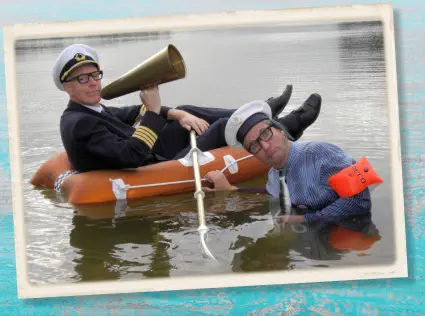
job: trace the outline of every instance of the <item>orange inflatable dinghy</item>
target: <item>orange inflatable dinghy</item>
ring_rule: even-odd
[[[195,191],[194,178],[194,172],[191,158],[185,158],[158,163],[133,169],[92,171],[81,173],[73,173],[66,153],[62,152],[56,155],[42,165],[33,176],[30,183],[35,186],[47,187],[63,193],[70,204],[89,204],[111,202],[122,199],[133,200],[162,195],[167,195]],[[218,170],[223,171],[230,183],[235,184],[251,180],[266,175],[270,167],[262,163],[256,158],[243,149],[233,149],[229,147],[224,147],[201,153],[200,158],[200,172],[201,178],[210,171]]]

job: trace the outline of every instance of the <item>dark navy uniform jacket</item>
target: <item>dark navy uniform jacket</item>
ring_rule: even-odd
[[[74,169],[80,172],[93,170],[134,168],[148,164],[152,161],[153,157],[151,150],[158,138],[160,132],[167,122],[166,118],[169,108],[163,106],[160,115],[150,111],[144,113],[145,107],[140,105],[116,108],[103,106],[102,114],[77,103],[70,101],[60,119],[60,129],[62,141],[71,163]],[[140,113],[143,113],[140,124],[137,128],[132,127]]]

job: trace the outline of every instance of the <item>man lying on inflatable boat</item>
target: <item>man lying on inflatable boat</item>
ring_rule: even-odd
[[[211,171],[204,177],[214,184],[214,188],[204,187],[205,191],[227,190],[232,191],[248,191],[268,194],[275,198],[279,198],[282,202],[280,206],[281,211],[285,211],[285,185],[290,197],[289,208],[294,207],[296,211],[304,209],[303,215],[288,214],[280,216],[280,221],[288,224],[313,223],[319,221],[337,222],[349,217],[353,217],[369,213],[372,206],[369,187],[384,182],[376,173],[364,156],[357,162],[337,146],[329,143],[314,141],[295,141],[284,127],[273,119],[270,107],[265,101],[253,101],[239,108],[229,119],[225,129],[225,136],[227,144],[234,148],[244,148],[252,154],[259,160],[271,167],[268,177],[268,182],[265,188],[241,188],[231,185],[227,180],[225,175],[219,171]]]
[[[78,172],[131,168],[143,166],[163,161],[181,159],[191,150],[189,132],[192,128],[198,133],[197,145],[200,150],[205,151],[227,146],[224,134],[226,123],[235,110],[201,107],[190,105],[177,106],[176,110],[162,105],[157,86],[140,91],[141,104],[125,107],[108,107],[101,104],[101,81],[103,74],[96,51],[91,47],[81,44],[74,44],[64,49],[56,60],[53,71],[53,77],[56,87],[69,95],[70,100],[60,120],[60,129],[62,141],[73,169]],[[301,107],[285,116],[280,118],[278,116],[287,104],[292,92],[292,86],[288,85],[282,95],[276,98],[270,98],[266,101],[271,110],[271,116],[284,126],[294,140],[299,139],[305,129],[317,119],[321,105],[321,97],[313,93]],[[133,126],[140,119],[139,127]]]

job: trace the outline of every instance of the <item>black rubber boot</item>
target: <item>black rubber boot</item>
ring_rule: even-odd
[[[285,91],[278,97],[273,98],[273,97],[269,98],[266,102],[268,103],[271,108],[272,113],[272,117],[273,119],[277,119],[278,115],[281,113],[288,103],[291,97],[292,91],[292,85],[287,85]]]
[[[306,129],[315,122],[319,115],[321,108],[322,99],[320,95],[316,93],[314,93],[297,109],[293,111],[287,115],[283,117],[278,119],[277,121],[284,125],[288,133],[295,139],[293,140],[298,140],[302,135],[305,129]]]

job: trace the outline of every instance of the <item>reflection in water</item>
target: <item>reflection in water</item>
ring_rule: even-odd
[[[73,227],[70,234],[70,245],[76,249],[77,257],[73,260],[76,274],[73,279],[77,281],[89,281],[152,277],[169,277],[171,269],[180,275],[186,274],[178,272],[179,268],[173,265],[171,252],[179,252],[180,245],[184,240],[175,241],[172,249],[172,240],[180,233],[187,233],[196,229],[197,219],[193,211],[193,201],[183,198],[164,205],[164,211],[148,211],[148,204],[131,206],[123,202],[112,205],[86,208],[78,207],[76,215],[72,218]],[[381,238],[369,215],[357,217],[331,225],[320,223],[308,226],[305,232],[298,233],[288,225],[281,229],[272,228],[254,238],[240,231],[231,242],[227,251],[231,258],[230,269],[234,272],[245,272],[291,270],[295,268],[298,262],[340,260],[350,251],[364,251],[371,248],[375,242]],[[223,233],[228,228],[235,228],[261,221],[271,222],[271,214],[263,208],[264,196],[244,197],[233,194],[225,197],[222,202],[214,198],[207,198],[207,210],[214,210],[208,214],[208,225],[215,233],[210,236],[208,243],[214,249],[219,240],[215,234]],[[126,212],[116,217],[116,210],[124,208]],[[190,263],[193,257],[185,257],[185,263]],[[224,205],[238,205],[232,209],[227,209]],[[309,266],[328,266],[324,264],[312,264]],[[197,252],[194,257],[201,257],[201,253]]]
[[[314,260],[326,261],[343,259],[345,254],[352,251],[364,251],[370,249],[374,243],[381,239],[379,232],[374,224],[371,220],[370,214],[359,216],[346,219],[335,224],[330,225],[320,222],[309,227],[305,234],[300,234],[295,244],[293,249],[302,257]]]
[[[302,263],[310,260],[317,261],[308,266],[315,266],[328,267],[321,262],[340,260],[348,253],[352,251],[365,251],[371,248],[375,243],[381,239],[379,232],[371,219],[371,213],[360,216],[354,216],[331,224],[324,222],[319,222],[314,224],[304,225],[305,230],[300,229],[294,225],[286,225],[281,229],[272,229],[264,236],[255,241],[251,238],[244,236],[238,236],[234,249],[239,251],[233,258],[233,271],[273,271],[294,269],[297,261]],[[294,209],[292,214],[301,215],[306,211]]]
[[[70,234],[70,245],[77,249],[77,258],[73,261],[76,263],[75,270],[81,281],[86,281],[116,279],[124,279],[129,274],[141,274],[140,277],[169,276],[170,266],[167,251],[169,241],[160,233],[172,230],[174,223],[167,221],[157,222],[155,218],[145,217],[123,218],[115,220],[106,218],[93,220],[82,216],[74,216],[73,221],[74,226]]]
[[[21,122],[21,141],[23,168],[29,280],[34,283],[50,283],[113,279],[134,279],[237,272],[302,269],[316,267],[384,264],[394,261],[390,166],[388,139],[388,124],[382,27],[379,23],[357,24],[254,28],[235,30],[207,30],[194,32],[182,31],[81,38],[18,42],[17,68]],[[264,99],[281,93],[286,84],[293,83],[294,91],[285,113],[297,107],[313,92],[321,93],[323,100],[322,111],[317,121],[303,135],[303,140],[323,140],[339,145],[357,159],[365,155],[385,182],[372,193],[373,224],[362,218],[357,228],[321,225],[305,227],[305,232],[287,226],[279,230],[273,222],[267,197],[248,193],[209,193],[205,199],[206,219],[209,230],[208,247],[219,261],[215,264],[203,257],[199,241],[196,202],[192,194],[153,198],[137,202],[85,207],[71,206],[50,190],[32,188],[28,183],[35,170],[45,161],[63,149],[59,131],[59,120],[67,101],[66,96],[55,88],[51,76],[51,65],[63,47],[78,42],[94,46],[99,52],[105,72],[105,84],[121,75],[170,43],[176,45],[183,55],[188,69],[187,79],[160,86],[163,103],[172,107],[181,104],[234,108],[254,99]],[[139,101],[137,94],[130,94],[104,103],[108,105],[134,104]],[[261,179],[255,185],[264,185],[266,179]]]
[[[131,204],[121,200],[114,205],[105,205],[85,207],[75,207],[76,213],[72,220],[73,226],[70,236],[70,243],[72,247],[78,249],[75,270],[80,281],[89,281],[107,279],[124,279],[132,275],[138,274],[142,277],[169,276],[172,266],[168,252],[172,241],[166,237],[178,232],[187,233],[197,228],[196,205],[191,198],[183,194],[180,198],[168,197],[168,201],[163,201],[159,207],[157,203],[135,202]],[[205,206],[208,211],[208,224],[210,228],[226,229],[258,221],[255,217],[259,215],[266,215],[268,211],[263,208],[265,197],[246,198],[242,203],[240,196],[234,196],[222,199],[205,199]],[[179,241],[173,250],[178,251]],[[197,251],[197,256],[201,258],[201,253]]]
[[[266,235],[258,239],[256,241],[249,237],[243,236],[238,236],[233,249],[237,251],[232,261],[232,270],[235,272],[250,272],[286,270],[291,269],[290,247],[294,238],[293,233],[286,234],[282,233],[275,234],[271,231]]]

